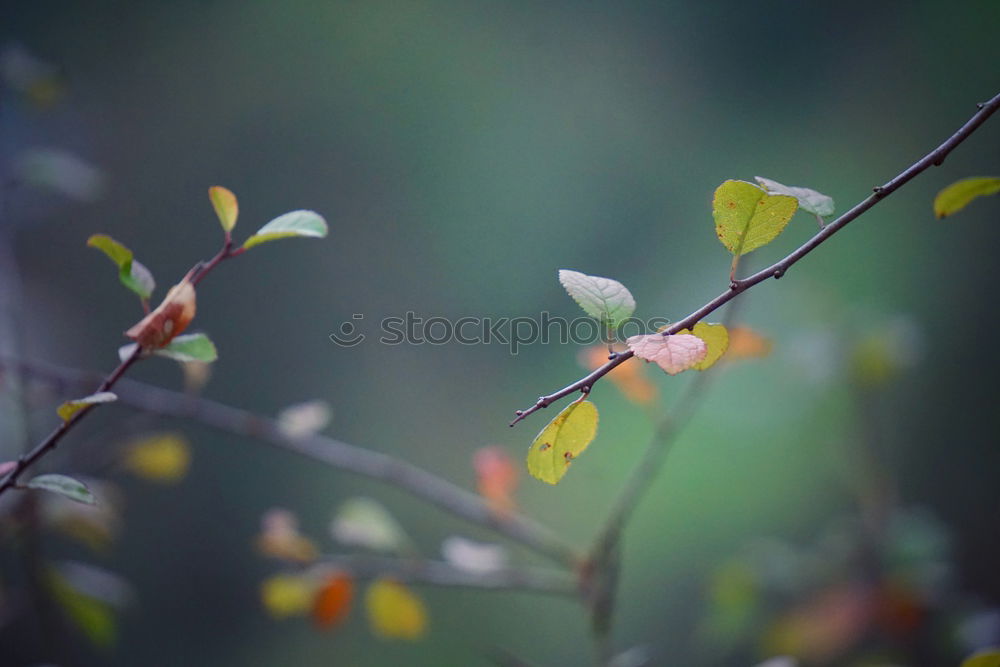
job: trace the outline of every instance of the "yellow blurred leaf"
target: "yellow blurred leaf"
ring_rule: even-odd
[[[598,412],[596,407],[591,401],[578,401],[569,405],[542,429],[531,445],[527,459],[528,470],[535,478],[550,484],[557,484],[565,474],[572,461],[582,453],[596,436],[598,424]]]
[[[977,197],[991,195],[1000,192],[1000,178],[994,177],[974,177],[960,180],[948,186],[940,191],[935,198],[933,206],[936,217],[940,219],[957,212],[964,208]]]
[[[227,188],[220,186],[213,186],[209,188],[209,197],[213,207],[219,219],[221,225],[225,232],[230,232],[235,226],[238,215],[238,204],[236,196]]]
[[[315,585],[309,578],[301,576],[288,574],[279,574],[268,578],[261,584],[261,600],[264,607],[274,618],[285,618],[295,616],[302,616],[308,614],[312,607],[315,593]]]
[[[706,370],[717,362],[729,347],[729,334],[727,328],[721,324],[712,324],[699,321],[691,330],[685,329],[678,332],[678,334],[691,334],[699,338],[705,343],[707,350],[705,357],[690,368],[697,370]]]
[[[374,581],[367,590],[365,604],[370,626],[375,635],[390,639],[417,640],[427,632],[428,616],[424,602],[402,584],[392,579],[382,578]]]
[[[1000,667],[1000,648],[996,649],[990,649],[978,652],[967,658],[962,662],[960,667]]]
[[[190,445],[184,437],[175,433],[161,433],[145,437],[129,444],[126,449],[124,464],[129,471],[138,476],[148,480],[166,483],[176,482],[183,478],[188,470],[191,458]]]
[[[645,364],[624,363],[618,366],[606,376],[621,392],[627,400],[640,405],[650,405],[658,396],[658,388],[646,377]],[[580,361],[583,366],[589,370],[594,370],[608,362],[608,350],[606,346],[599,345],[586,348],[581,352]]]

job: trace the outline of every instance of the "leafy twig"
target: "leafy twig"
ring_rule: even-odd
[[[743,280],[733,280],[727,290],[663,331],[664,336],[675,334],[684,329],[689,329],[705,317],[743,292],[770,278],[779,279],[793,265],[837,232],[916,176],[932,166],[939,166],[953,149],[964,141],[1000,107],[1000,93],[987,102],[978,104],[978,111],[958,130],[936,148],[883,185],[874,187],[872,194],[818,232],[805,243],[781,260]],[[533,413],[577,391],[589,391],[597,381],[619,365],[633,357],[633,352],[629,349],[587,375],[555,392],[542,396],[529,408],[516,411],[512,426]]]

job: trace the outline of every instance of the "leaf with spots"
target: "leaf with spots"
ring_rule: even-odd
[[[597,408],[592,402],[583,400],[570,404],[545,426],[532,443],[527,458],[527,467],[532,476],[549,484],[556,484],[562,479],[571,463],[583,452],[596,436],[599,418]]]
[[[559,271],[559,280],[568,293],[586,313],[598,319],[612,329],[616,328],[633,313],[636,305],[633,297],[625,286],[612,279],[587,275],[576,271],[563,269]]]
[[[235,226],[238,215],[238,202],[236,197],[231,191],[224,187],[220,186],[213,186],[209,188],[209,197],[221,225],[225,232],[230,232]]]
[[[697,336],[689,334],[678,334],[665,336],[658,333],[654,334],[633,336],[627,339],[627,345],[633,352],[635,356],[648,362],[655,362],[663,370],[672,376],[684,371],[693,368],[707,358],[708,348],[705,342]]]
[[[695,370],[703,371],[714,365],[725,353],[729,345],[729,336],[727,328],[721,324],[712,324],[704,322],[699,322],[690,330],[686,329],[679,331],[677,335],[691,334],[701,339],[707,347],[705,358],[690,367]]]
[[[741,256],[769,243],[781,233],[799,206],[796,198],[787,195],[771,194],[759,186],[743,181],[727,180],[716,189],[713,201],[713,214],[718,238],[734,256]]]
[[[770,193],[795,197],[800,209],[808,213],[824,218],[833,215],[835,207],[833,198],[808,188],[792,186],[786,186],[773,180],[758,176],[754,179]]]
[[[953,214],[963,209],[972,201],[978,197],[992,195],[1000,192],[1000,178],[994,177],[974,177],[960,180],[948,186],[940,191],[935,198],[933,206],[936,217],[940,219]]]
[[[371,629],[377,636],[388,639],[417,640],[426,633],[428,622],[428,615],[424,602],[408,588],[398,581],[387,578],[380,578],[371,583],[366,594],[365,605]]]
[[[253,235],[244,242],[243,248],[248,249],[265,242],[292,237],[301,237],[322,238],[326,236],[328,231],[327,224],[323,218],[315,212],[306,210],[298,210],[281,215],[263,226]]]

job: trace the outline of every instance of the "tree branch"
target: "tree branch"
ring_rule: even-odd
[[[348,571],[355,578],[366,579],[389,576],[404,583],[428,584],[436,586],[511,591],[523,591],[575,597],[579,592],[575,577],[565,571],[536,568],[503,568],[488,572],[476,573],[458,568],[448,562],[428,559],[391,558],[365,555],[338,555],[323,555],[317,563]]]
[[[805,243],[781,260],[743,280],[734,280],[728,289],[687,316],[664,330],[662,336],[672,335],[684,329],[690,328],[705,317],[746,290],[770,278],[778,279],[784,275],[789,268],[833,235],[929,167],[941,165],[949,153],[966,139],[1000,107],[1000,93],[987,102],[978,104],[978,111],[961,127],[940,145],[882,186],[875,186],[871,195],[822,229]],[[585,376],[555,392],[541,397],[529,408],[516,411],[512,426],[533,413],[577,391],[589,391],[597,381],[619,365],[634,357],[630,350],[619,354],[613,359]]]
[[[207,399],[184,394],[125,379],[118,383],[119,402],[153,414],[193,420],[227,432],[264,441],[274,446],[329,465],[392,485],[427,501],[454,515],[503,535],[571,569],[575,569],[582,559],[575,549],[542,525],[520,514],[496,512],[483,498],[423,469],[391,456],[359,447],[322,435],[293,438],[283,432],[275,420]],[[88,381],[92,376],[82,372],[33,362],[29,363],[0,358],[0,367],[16,367],[28,376],[74,384]]]

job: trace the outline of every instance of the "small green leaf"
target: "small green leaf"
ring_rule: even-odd
[[[200,333],[177,335],[166,347],[155,350],[155,354],[173,359],[182,362],[198,361],[203,362],[215,362],[218,357],[216,347],[207,335]]]
[[[224,187],[220,186],[213,186],[209,188],[209,194],[210,200],[217,215],[224,231],[229,232],[235,227],[238,215],[238,203],[236,197],[231,191]]]
[[[85,484],[68,476],[57,474],[44,474],[34,478],[27,483],[27,488],[46,490],[63,496],[74,501],[92,505],[96,504],[96,499]]]
[[[792,196],[796,198],[801,209],[806,212],[817,216],[824,217],[832,216],[835,210],[834,200],[828,196],[811,189],[802,187],[786,186],[773,180],[762,177],[755,177],[756,181],[768,191],[775,194]]]
[[[115,612],[108,603],[80,592],[60,573],[54,569],[49,572],[48,583],[54,599],[66,614],[94,645],[104,648],[109,647],[114,643],[117,633]]]
[[[627,288],[617,281],[602,277],[588,275],[577,271],[562,269],[559,273],[559,280],[568,293],[586,313],[600,320],[614,330],[633,313],[636,305],[633,297]]]
[[[304,209],[287,213],[276,218],[259,229],[254,235],[247,239],[243,245],[246,250],[262,243],[289,237],[306,237],[321,238],[326,236],[328,229],[325,221],[319,214]]]
[[[117,396],[111,392],[99,392],[83,398],[67,401],[60,405],[56,412],[62,419],[67,422],[74,417],[77,413],[91,405],[103,403],[108,403],[117,400]]]
[[[119,280],[125,286],[143,299],[149,299],[155,287],[155,281],[150,271],[143,265],[134,259],[132,251],[109,236],[102,234],[95,234],[88,239],[87,245],[100,250],[114,262],[119,270]]]
[[[960,667],[1000,667],[1000,649],[995,648],[978,652],[967,658],[962,662]]]
[[[940,191],[935,198],[933,206],[936,217],[940,219],[957,212],[961,210],[977,197],[991,195],[1000,192],[1000,178],[994,177],[977,177],[960,180],[948,186]]]
[[[763,188],[745,181],[727,180],[716,189],[713,201],[713,212],[717,236],[726,248],[736,256],[746,254],[770,242],[781,233],[797,209],[799,203],[793,196],[768,194]]]
[[[530,473],[536,478],[549,484],[557,484],[565,474],[572,461],[582,453],[596,436],[599,416],[596,406],[591,401],[581,401],[570,404],[542,429],[531,445],[527,458],[527,466]]]

